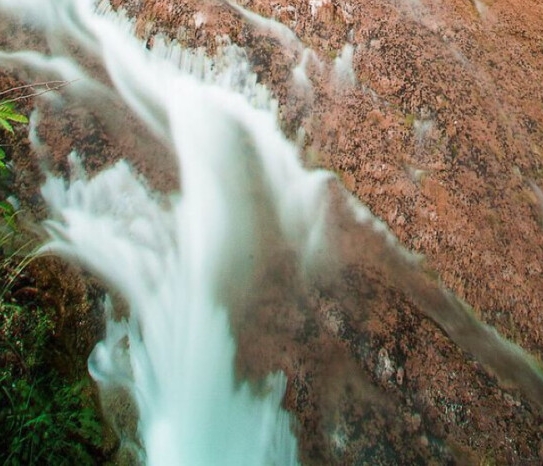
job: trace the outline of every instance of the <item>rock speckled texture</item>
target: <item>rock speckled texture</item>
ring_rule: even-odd
[[[323,166],[337,172],[347,188],[384,220],[406,247],[427,256],[428,267],[437,271],[444,285],[473,306],[480,318],[539,358],[542,354],[543,242],[541,188],[543,184],[543,5],[536,1],[371,1],[367,2],[254,0],[240,2],[248,9],[293,29],[300,42],[292,45],[242,18],[239,13],[219,2],[169,1],[125,1],[112,2],[127,9],[148,38],[160,30],[190,47],[203,46],[213,55],[216,35],[226,34],[246,51],[261,82],[269,86],[280,103],[281,125],[293,140],[300,125],[306,130],[302,148],[309,166]],[[281,300],[285,308],[259,311],[255,328],[270,328],[256,349],[249,331],[240,335],[241,369],[248,376],[282,367],[290,377],[285,405],[297,415],[303,464],[541,464],[543,439],[541,412],[514,390],[506,390],[469,355],[458,349],[433,322],[422,316],[403,292],[390,287],[380,272],[362,264],[344,272],[340,287],[355,297],[337,299],[338,293],[309,290]],[[353,44],[355,85],[333,78],[333,64],[347,42]],[[301,61],[303,47],[313,49],[321,64],[308,60],[307,72],[312,90],[299,89],[292,79],[292,69]],[[278,278],[276,294],[284,293],[283,283]],[[320,309],[316,314],[303,315],[303,309]],[[278,328],[277,315],[283,315],[283,328]]]
[[[290,43],[244,19],[235,9],[219,1],[173,0],[112,0],[112,6],[126,9],[151,48],[156,34],[163,33],[189,47],[205,47],[211,56],[216,50],[216,36],[228,35],[233,43],[244,47],[254,70],[279,101],[282,130],[294,141],[299,127],[305,128],[302,152],[308,165],[333,169],[348,189],[389,225],[404,246],[425,255],[428,268],[437,271],[444,285],[473,306],[481,319],[540,359],[543,353],[543,119],[543,4],[535,0],[365,1],[247,0],[239,3],[246,8],[291,28],[300,41]],[[239,324],[239,374],[252,379],[280,367],[290,376],[284,405],[296,415],[302,463],[309,465],[387,464],[534,465],[543,463],[543,413],[516,390],[503,387],[468,354],[464,353],[430,320],[417,309],[404,291],[391,287],[379,269],[363,263],[347,268],[334,286],[307,289],[292,287],[291,263],[287,256],[278,269],[262,271],[268,292],[251,303],[259,311]],[[346,42],[352,44],[355,82],[335,76],[332,69]],[[134,158],[137,167],[151,174],[151,183],[168,191],[176,181],[162,176],[172,169],[146,165],[143,158]],[[308,59],[309,90],[295,84],[291,70],[302,60],[303,48],[312,49],[318,59]],[[97,135],[84,144],[108,144]],[[139,147],[137,140],[124,140],[126,147]],[[68,146],[58,151],[58,160],[64,159]],[[85,127],[70,130],[82,135]]]

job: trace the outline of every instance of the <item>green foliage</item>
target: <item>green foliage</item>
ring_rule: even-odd
[[[95,412],[89,404],[85,390],[85,384],[81,382],[65,386],[58,376],[45,376],[31,382],[26,378],[14,380],[5,372],[0,378],[3,394],[2,406],[0,413],[2,435],[3,451],[9,452],[4,460],[4,466],[51,464],[49,465],[90,465],[95,464],[93,453],[101,445],[102,429]]]
[[[11,203],[0,197],[0,217],[8,227],[9,233],[0,233],[0,461],[4,466],[35,465],[95,465],[100,454],[102,441],[102,427],[96,412],[88,379],[69,382],[52,368],[52,343],[55,326],[55,316],[53,309],[44,309],[32,301],[19,302],[11,291],[23,269],[32,257],[28,255],[20,258],[21,249],[16,248],[15,252],[6,254],[12,238],[18,236],[15,221],[15,211]],[[10,133],[14,132],[12,122],[28,123],[27,117],[17,112],[13,101],[0,102],[0,127]],[[8,177],[10,173],[5,151],[0,148],[0,179]]]
[[[99,451],[102,441],[102,427],[95,411],[88,380],[67,383],[47,364],[46,357],[51,344],[54,322],[50,313],[34,306],[23,306],[5,300],[0,303],[0,450],[6,454],[2,462],[5,466],[49,464],[60,465],[95,465],[95,452]]]
[[[28,123],[28,118],[24,115],[21,114],[16,111],[14,103],[9,101],[0,102],[0,127],[4,128],[7,132],[13,133],[14,131],[10,121],[24,123]]]
[[[16,230],[15,218],[16,212],[12,204],[6,200],[0,200],[0,215],[4,221],[12,230]]]
[[[4,150],[1,147],[0,149],[0,173],[4,172],[8,170],[7,163],[6,165],[5,159],[6,155]]]
[[[9,132],[14,133],[13,127],[10,122],[28,123],[28,119],[25,115],[21,114],[16,110],[14,102],[10,101],[0,102],[0,127]],[[0,202],[0,216],[4,219],[5,223],[13,229],[15,228],[14,220],[15,212],[12,205],[3,198]],[[6,162],[6,154],[3,148],[0,146],[0,179],[3,179],[9,176],[10,170]]]

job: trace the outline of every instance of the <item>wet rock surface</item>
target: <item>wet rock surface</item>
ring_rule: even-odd
[[[244,47],[254,70],[279,101],[282,128],[291,139],[300,140],[306,164],[334,170],[347,188],[387,224],[405,247],[425,255],[428,269],[436,270],[444,286],[473,306],[479,317],[540,360],[542,352],[541,316],[543,297],[543,6],[537,1],[487,1],[412,2],[407,0],[362,2],[258,0],[239,2],[246,8],[292,29],[299,41],[293,41],[244,19],[237,10],[221,2],[157,0],[112,0],[112,6],[124,8],[136,21],[136,30],[151,48],[156,34],[162,33],[188,47],[205,47],[211,56],[217,48],[216,36],[227,35],[234,44]],[[284,406],[295,414],[302,464],[475,464],[540,464],[543,460],[542,411],[513,388],[504,387],[471,356],[458,348],[435,323],[424,316],[405,292],[392,286],[378,268],[360,262],[344,269],[333,283],[296,288],[297,279],[287,258],[279,270],[263,270],[261,278],[269,291],[248,306],[255,310],[251,318],[237,323],[239,344],[238,368],[242,377],[253,379],[280,368],[290,376]],[[98,131],[89,135],[90,113],[75,127],[61,119],[41,135],[49,144],[55,169],[61,170],[75,139],[86,154],[103,153],[110,141]],[[88,156],[91,172],[129,152],[136,168],[147,175],[151,185],[168,192],[176,185],[170,159],[150,164],[134,130],[116,140],[104,161]],[[38,164],[19,153],[16,163],[21,200],[29,205],[39,202],[32,180],[40,179]],[[354,83],[349,75],[332,71],[346,43],[353,44]],[[302,60],[308,54],[306,72],[310,88],[295,82],[292,71]],[[303,49],[312,49],[317,60]]]
[[[134,15],[148,37],[159,31],[191,47],[203,46],[212,54],[216,36],[225,34],[245,49],[261,81],[270,87],[279,101],[282,128],[293,140],[300,125],[304,128],[303,151],[308,165],[334,169],[347,188],[384,220],[407,248],[425,255],[429,269],[437,271],[444,285],[473,306],[480,318],[539,359],[543,345],[540,329],[543,291],[543,245],[541,188],[543,184],[543,8],[537,1],[365,2],[248,1],[241,2],[244,7],[293,29],[300,42],[292,42],[242,18],[235,10],[219,2],[116,2]],[[271,331],[254,347],[250,330],[240,334],[241,373],[256,375],[281,366],[290,376],[285,405],[296,414],[303,462],[307,464],[537,464],[541,462],[541,411],[513,389],[503,388],[476,360],[456,347],[434,323],[423,316],[403,291],[392,288],[379,273],[360,264],[344,271],[340,283],[355,298],[339,298],[314,290],[304,295],[319,312],[300,316],[305,305],[285,305],[289,331]],[[332,69],[346,42],[353,45],[354,84],[334,77]],[[312,88],[299,87],[293,79],[292,69],[302,61],[304,47],[312,49],[319,61],[309,58],[305,69]],[[255,328],[283,313],[277,306],[261,307]]]

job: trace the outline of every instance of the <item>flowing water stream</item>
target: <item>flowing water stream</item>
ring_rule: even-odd
[[[137,133],[139,126],[126,112],[127,107],[150,132],[152,151],[143,143],[134,149],[149,157],[160,150],[176,159],[178,188],[169,194],[159,193],[124,160],[92,176],[86,174],[82,157],[74,152],[69,156],[70,180],[49,174],[41,191],[52,215],[44,225],[51,239],[41,248],[77,262],[97,275],[121,297],[128,309],[122,318],[106,301],[107,332],[89,358],[89,371],[104,393],[122,387],[137,405],[140,461],[153,465],[297,465],[296,423],[281,405],[287,381],[282,371],[273,371],[256,386],[238,378],[236,371],[236,337],[258,296],[265,296],[263,282],[277,262],[287,262],[293,281],[283,289],[329,285],[340,269],[360,260],[381,268],[393,285],[405,291],[462,348],[472,353],[503,380],[520,386],[528,396],[539,403],[543,390],[543,379],[539,367],[520,348],[502,339],[494,330],[477,321],[468,305],[440,286],[415,255],[402,248],[388,228],[342,188],[335,176],[327,171],[303,169],[296,146],[287,140],[278,127],[277,104],[251,71],[242,50],[224,40],[215,59],[157,41],[153,54],[132,37],[130,21],[114,16],[104,2],[97,9],[87,0],[2,0],[1,9],[32,23],[41,33],[48,50],[0,52],[1,63],[24,70],[30,75],[71,81],[60,96],[50,92],[42,99],[58,111],[74,103],[94,109],[115,139],[124,131]],[[351,85],[354,79],[348,63],[353,53],[348,45],[336,63],[336,75]],[[47,152],[38,132],[44,113],[37,109],[32,116],[31,139],[38,154]],[[286,44],[295,39],[280,30]],[[261,21],[246,12],[249,21]]]

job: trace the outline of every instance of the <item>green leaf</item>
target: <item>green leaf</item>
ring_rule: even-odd
[[[24,115],[18,113],[14,113],[12,114],[5,117],[5,118],[15,122],[28,123],[28,118]]]
[[[15,106],[13,102],[0,102],[0,125],[9,132],[13,132],[13,128],[11,126],[8,122],[8,120],[18,122],[24,123],[28,123],[28,118],[24,115],[19,113],[15,110]]]
[[[12,204],[7,201],[0,201],[0,211],[1,209],[4,215],[6,214],[11,215],[14,213],[14,209]]]
[[[9,227],[13,230],[16,230],[16,224],[15,220],[16,214],[15,210],[12,204],[5,200],[0,202],[0,216],[6,224]]]
[[[5,152],[0,146],[0,160],[3,160],[6,156]]]
[[[9,113],[13,113],[15,108],[14,102],[6,101],[2,102],[0,102],[0,114],[4,112]]]
[[[39,415],[29,420],[23,424],[23,427],[27,427],[36,425],[37,424],[45,424],[50,423],[49,414],[47,413],[42,413]]]
[[[11,133],[14,133],[13,128],[9,122],[0,115],[0,126],[1,126],[6,130]]]

